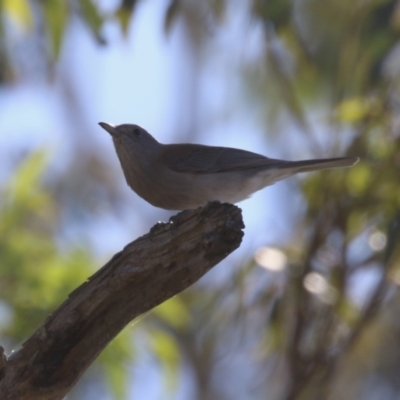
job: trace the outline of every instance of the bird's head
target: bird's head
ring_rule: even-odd
[[[144,129],[137,125],[133,124],[123,124],[115,126],[104,122],[100,122],[99,125],[111,135],[118,155],[121,158],[124,154],[129,157],[147,157],[152,155],[157,152],[160,144],[157,140]]]

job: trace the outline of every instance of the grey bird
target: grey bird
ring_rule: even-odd
[[[217,200],[222,202],[237,203],[247,198],[253,193],[276,182],[298,173],[353,166],[359,159],[355,157],[349,157],[295,161],[287,161],[269,158],[262,155],[240,149],[192,144],[161,144],[144,129],[137,125],[131,124],[125,124],[114,126],[100,121],[99,125],[111,135],[118,156],[128,185],[141,197],[154,206],[169,210],[178,210],[191,209],[206,205],[208,202]]]

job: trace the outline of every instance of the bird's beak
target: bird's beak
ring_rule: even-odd
[[[99,122],[99,125],[108,132],[111,136],[115,138],[117,137],[119,133],[116,127],[113,125],[102,122]]]

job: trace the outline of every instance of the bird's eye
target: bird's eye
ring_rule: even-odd
[[[141,134],[141,130],[139,128],[135,128],[133,131],[133,132],[136,136],[140,136]]]

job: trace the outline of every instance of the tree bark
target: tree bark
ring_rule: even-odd
[[[23,345],[21,349],[11,355],[7,360],[0,355],[0,400],[54,400],[63,398],[104,348],[130,321],[185,289],[195,282],[240,245],[244,228],[240,209],[233,205],[214,202],[203,208],[184,211],[171,218],[168,223],[159,223],[152,228],[149,233],[129,244],[83,284],[70,294],[63,304],[50,315],[44,323]]]

